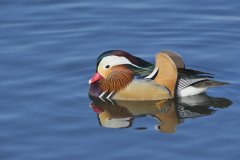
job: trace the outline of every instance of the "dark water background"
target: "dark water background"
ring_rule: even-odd
[[[17,1],[9,0],[0,0],[0,160],[36,160],[45,159],[70,160],[81,159],[87,160],[100,159],[185,159],[226,160],[239,159],[240,136],[240,100],[239,96],[240,82],[240,60],[240,4],[238,0],[203,0],[199,1],[185,0],[181,1],[175,0],[120,1],[74,0],[69,1],[57,0],[21,0]],[[147,117],[136,118],[132,127],[125,129],[110,129],[99,126],[96,114],[89,106],[90,101],[88,97],[88,80],[95,70],[95,60],[100,53],[111,49],[122,49],[154,63],[154,54],[163,49],[169,49],[180,53],[185,60],[188,67],[210,72],[216,74],[216,79],[229,82],[231,86],[212,89],[207,92],[210,96],[227,98],[234,103],[226,109],[216,109],[214,115],[191,119],[187,119],[177,126],[176,133],[170,134],[163,133],[154,129],[157,120]],[[139,127],[145,129],[135,130]]]

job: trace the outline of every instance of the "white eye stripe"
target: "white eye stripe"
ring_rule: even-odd
[[[99,66],[103,66],[104,67],[108,65],[110,65],[110,67],[123,64],[129,64],[138,68],[143,68],[141,67],[140,67],[130,62],[127,58],[123,57],[115,56],[106,56],[108,57],[104,57],[99,64]]]

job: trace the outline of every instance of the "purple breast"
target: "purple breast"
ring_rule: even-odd
[[[89,90],[89,94],[92,96],[98,97],[98,95],[99,97],[101,93],[102,93],[100,89],[99,90],[99,86],[98,82],[97,82],[90,84]]]

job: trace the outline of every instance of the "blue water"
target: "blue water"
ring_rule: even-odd
[[[21,0],[17,1],[7,0],[0,0],[0,126],[0,159],[7,160],[35,160],[98,159],[171,159],[228,160],[239,159],[240,133],[240,93],[240,70],[239,55],[240,47],[240,3],[236,0],[208,0],[194,1],[162,0],[116,1],[78,0],[66,1],[61,0],[49,1]],[[155,54],[161,50],[166,49],[178,52],[182,55],[186,63],[187,67],[214,73],[217,80],[230,82],[230,86],[212,89],[207,92],[208,97],[224,98],[221,107],[202,102],[198,105],[193,107],[177,103],[170,109],[175,113],[173,119],[176,124],[170,131],[154,129],[163,122],[156,119],[153,115],[161,113],[171,122],[171,116],[167,116],[170,107],[166,107],[150,110],[143,106],[143,112],[126,109],[131,120],[131,125],[121,129],[108,128],[99,122],[98,110],[91,108],[92,101],[88,98],[88,80],[95,71],[96,59],[100,53],[111,49],[122,49],[153,63]],[[120,116],[115,118],[123,118],[124,123],[129,121]],[[180,111],[185,111],[182,115]]]

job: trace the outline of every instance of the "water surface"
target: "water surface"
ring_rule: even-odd
[[[57,160],[76,159],[147,159],[156,158],[213,160],[238,159],[240,155],[239,150],[240,141],[239,114],[240,65],[239,61],[240,39],[240,5],[237,0],[189,1],[166,0],[132,1],[123,0],[118,2],[109,0],[102,2],[96,0],[48,1],[44,0],[40,1],[20,0],[21,1],[1,0],[0,5],[0,80],[0,97],[0,158],[8,160],[45,159]],[[227,100],[226,106],[220,107],[210,103],[201,103],[199,107],[186,105],[171,104],[176,107],[152,108],[133,114],[133,109],[127,116],[132,117],[130,127],[115,127],[115,129],[102,125],[97,111],[90,107],[92,102],[88,97],[88,80],[96,69],[96,59],[100,53],[113,49],[122,49],[153,63],[155,54],[161,50],[166,49],[178,52],[182,55],[186,63],[187,67],[214,73],[217,80],[230,82],[230,86],[212,89],[207,92],[207,97],[214,98],[223,98]],[[169,113],[176,113],[170,128],[171,133],[157,129],[161,121],[151,116],[160,113]],[[126,119],[123,119],[120,124],[125,124]],[[194,115],[184,113],[196,113]],[[166,116],[171,120],[171,116]]]

